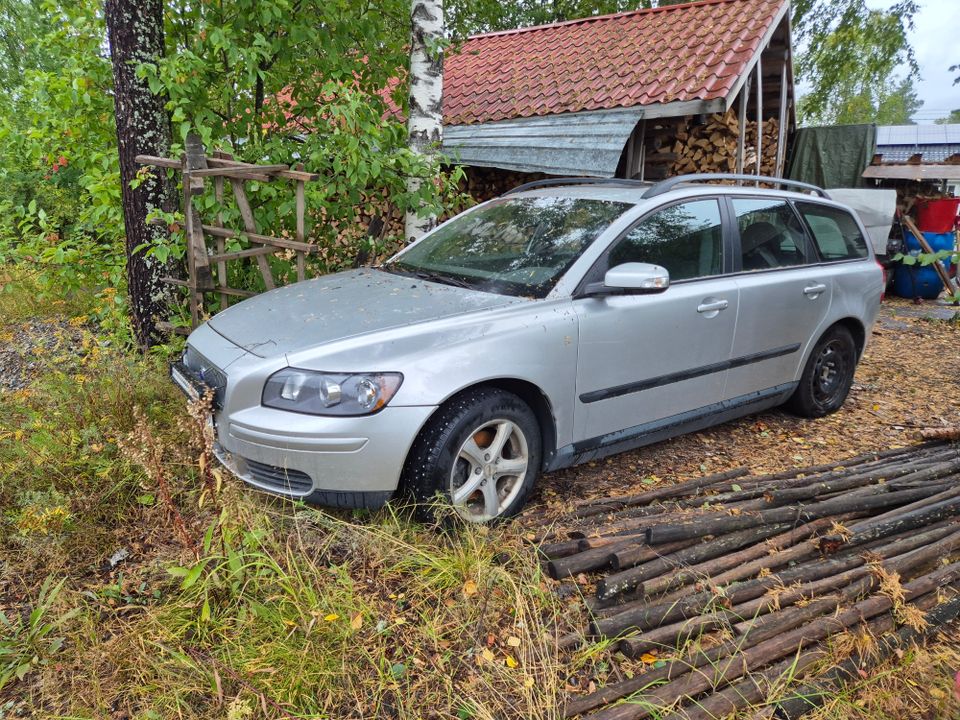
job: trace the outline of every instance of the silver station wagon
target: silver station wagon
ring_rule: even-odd
[[[276,289],[228,308],[194,331],[171,375],[189,395],[212,387],[218,456],[228,469],[256,488],[326,506],[377,508],[400,491],[426,507],[442,496],[468,521],[483,522],[512,515],[524,505],[538,475],[689,432],[785,403],[798,414],[814,418],[836,411],[845,400],[881,301],[884,279],[856,215],[818,188],[770,178],[763,182],[798,192],[710,182],[743,176],[684,176],[653,185],[621,180],[546,180],[521,187],[449,220],[376,268],[347,271]]]

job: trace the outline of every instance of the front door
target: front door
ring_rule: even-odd
[[[738,291],[734,282],[724,275],[724,246],[719,200],[704,199],[671,205],[648,215],[616,242],[590,275],[600,278],[606,270],[626,262],[646,262],[664,266],[671,274],[671,286],[661,294],[613,295],[578,299],[574,302],[580,325],[574,432],[582,448],[612,443],[661,430],[722,401],[738,311]]]

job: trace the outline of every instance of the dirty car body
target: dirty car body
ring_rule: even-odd
[[[842,405],[879,306],[884,277],[850,209],[819,196],[758,188],[681,184],[655,194],[646,187],[574,183],[522,191],[485,203],[445,223],[379,267],[342,272],[267,292],[220,312],[191,334],[183,360],[173,367],[174,378],[185,391],[214,387],[217,452],[223,464],[247,483],[267,491],[328,506],[378,508],[403,487],[424,500],[434,491],[449,498],[469,520],[484,521],[518,512],[537,474],[665,439],[790,401],[804,414],[817,417]]]

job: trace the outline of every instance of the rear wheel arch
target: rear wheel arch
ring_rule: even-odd
[[[831,330],[835,326],[840,325],[846,328],[852,336],[857,350],[857,355],[858,361],[862,356],[866,342],[866,331],[864,325],[859,319],[852,317],[847,317],[839,320],[825,330],[821,337]]]

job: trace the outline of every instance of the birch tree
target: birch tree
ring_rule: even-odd
[[[411,16],[411,44],[410,61],[408,135],[410,148],[416,153],[428,155],[435,154],[442,140],[442,90],[444,18],[442,0],[413,0]],[[421,215],[412,209],[405,214],[405,234],[408,242],[417,239],[436,225],[436,215]],[[416,193],[422,181],[416,177],[408,179],[408,188],[411,193]]]
[[[167,272],[167,266],[155,256],[147,253],[147,249],[166,233],[164,229],[147,223],[148,214],[154,207],[171,213],[176,205],[175,188],[162,171],[139,177],[135,158],[139,154],[166,156],[170,149],[170,129],[163,98],[152,93],[145,79],[138,77],[137,67],[145,63],[157,64],[164,55],[164,12],[162,0],[105,0],[105,14],[114,79],[114,99],[124,221],[128,290],[134,334],[141,345],[149,345],[158,340],[156,323],[167,310],[168,291],[161,279]]]

